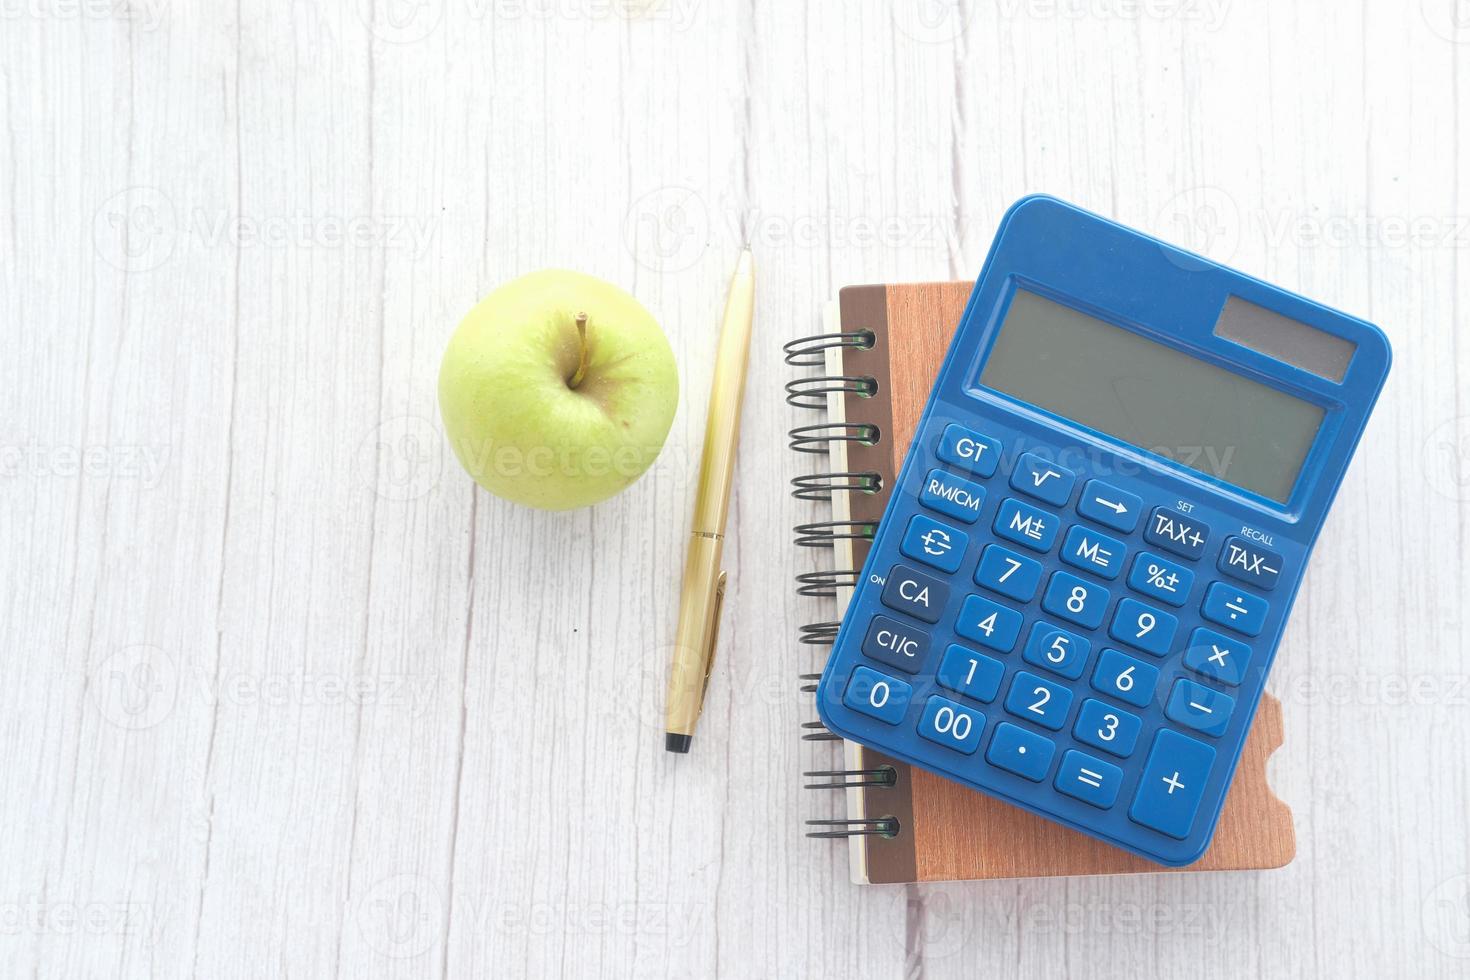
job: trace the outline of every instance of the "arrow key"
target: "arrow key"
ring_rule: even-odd
[[[1100,480],[1091,480],[1084,487],[1076,506],[1077,512],[1088,519],[1125,533],[1130,533],[1136,528],[1141,514],[1142,500],[1138,496]]]

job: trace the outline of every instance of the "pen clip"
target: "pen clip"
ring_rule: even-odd
[[[705,672],[700,695],[700,705],[702,709],[715,658],[726,588],[727,572],[721,571],[716,586],[714,607],[711,614],[706,640]]]

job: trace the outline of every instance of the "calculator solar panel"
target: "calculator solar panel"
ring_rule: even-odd
[[[1022,199],[1007,213],[924,411],[817,691],[818,710],[830,730],[1163,864],[1188,865],[1207,848],[1317,534],[1389,369],[1389,345],[1377,328],[1045,196]]]

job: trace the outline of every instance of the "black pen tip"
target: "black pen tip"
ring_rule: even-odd
[[[666,734],[665,749],[669,752],[681,754],[688,754],[692,741],[692,736],[685,734],[679,734],[670,732]]]

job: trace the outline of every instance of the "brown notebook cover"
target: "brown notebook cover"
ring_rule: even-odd
[[[894,837],[868,836],[855,839],[856,878],[876,883],[1152,872],[1181,870],[1212,871],[1279,868],[1292,860],[1296,849],[1291,810],[1272,793],[1266,778],[1266,761],[1283,740],[1280,703],[1268,693],[1257,711],[1211,847],[1198,862],[1180,870],[1161,866],[923,770],[914,769],[865,748],[848,745],[848,759],[863,770],[891,764],[897,773],[896,785],[849,791],[849,818],[897,817],[899,829]],[[878,393],[870,398],[848,393],[836,409],[850,421],[876,424],[882,437],[873,445],[844,444],[845,470],[878,473],[884,490],[846,495],[850,520],[876,522],[881,516],[888,495],[972,288],[971,282],[853,286],[838,294],[841,331],[871,331],[875,341],[869,349],[840,348],[840,375],[875,378]],[[868,551],[865,539],[852,542],[851,568],[860,569]]]

